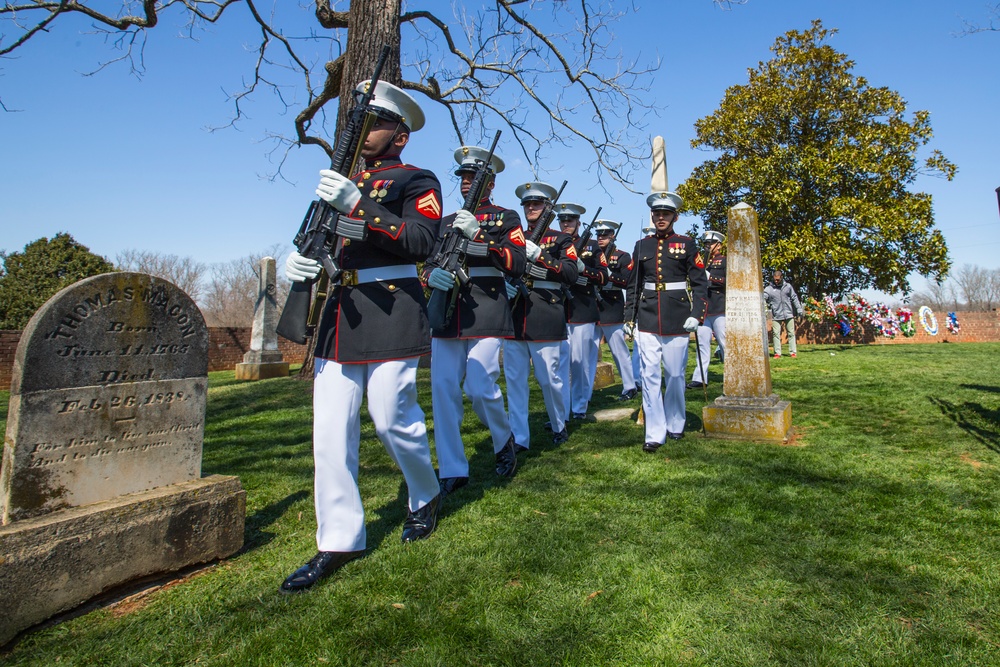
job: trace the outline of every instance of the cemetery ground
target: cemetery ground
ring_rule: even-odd
[[[1000,376],[996,370],[1000,344],[917,344],[877,346],[800,346],[799,358],[771,361],[774,390],[792,403],[795,436],[785,445],[706,439],[700,433],[703,391],[689,390],[686,438],[651,455],[642,452],[643,430],[632,421],[573,423],[568,443],[551,446],[537,385],[533,386],[533,443],[514,479],[496,479],[489,439],[467,403],[464,430],[474,480],[445,501],[438,530],[429,540],[405,546],[398,541],[406,502],[401,477],[363,416],[360,483],[368,520],[368,554],[300,596],[281,595],[279,582],[315,553],[310,434],[310,385],[290,378],[243,384],[230,373],[210,374],[203,472],[239,476],[247,493],[246,546],[239,554],[171,585],[27,634],[0,658],[6,665],[599,665],[996,665],[1000,662]],[[620,384],[596,392],[591,409],[616,407]],[[722,393],[720,365],[712,362],[708,399]],[[429,374],[420,371],[421,404],[429,406]]]

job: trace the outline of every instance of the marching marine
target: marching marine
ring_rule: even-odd
[[[726,283],[726,256],[721,252],[725,237],[719,232],[707,229],[702,236],[702,242],[707,254],[706,271],[709,280],[707,317],[696,333],[698,353],[698,362],[692,372],[692,379],[687,385],[688,389],[704,387],[708,384],[707,372],[711,358],[710,345],[713,332],[717,341],[720,358],[724,361],[726,342],[726,319],[725,315]]]
[[[555,444],[561,444],[569,438],[565,423],[566,407],[561,377],[558,372],[562,344],[567,336],[564,287],[575,283],[578,277],[577,256],[570,236],[545,228],[557,190],[547,183],[533,182],[519,186],[515,192],[522,205],[530,236],[542,233],[538,244],[526,239],[526,253],[528,262],[527,295],[521,295],[510,285],[508,294],[513,301],[514,339],[504,341],[504,366],[511,426],[520,452],[530,447],[528,372],[531,365],[542,392]]]
[[[424,114],[413,98],[397,87],[379,80],[370,107],[378,116],[361,149],[366,166],[351,179],[331,170],[322,170],[317,194],[341,214],[336,231],[341,239],[334,255],[343,271],[331,289],[315,339],[315,376],[313,389],[315,486],[318,554],[284,580],[280,590],[289,593],[302,591],[364,552],[366,545],[365,519],[358,483],[361,402],[367,393],[368,410],[380,440],[403,473],[408,493],[407,515],[401,536],[404,543],[428,537],[436,527],[440,488],[431,461],[424,416],[417,401],[416,376],[418,358],[431,350],[423,287],[417,277],[416,263],[429,257],[441,222],[440,182],[432,172],[401,162],[400,155],[410,136],[424,125]],[[308,281],[319,275],[321,264],[294,251],[286,262],[286,276],[293,281]]]
[[[631,400],[638,392],[631,362],[629,349],[626,343],[623,327],[625,319],[624,313],[625,297],[623,290],[627,287],[632,268],[632,262],[629,254],[615,247],[615,237],[622,223],[609,220],[598,220],[594,228],[598,244],[606,259],[609,273],[607,283],[597,292],[598,298],[599,321],[595,333],[595,340],[599,343],[602,337],[606,340],[622,381],[623,391],[618,400],[623,401]]]
[[[660,191],[646,197],[655,231],[655,235],[638,241],[633,252],[634,271],[627,290],[626,317],[636,328],[635,337],[642,359],[642,397],[645,416],[645,438],[644,451],[652,453],[664,444],[667,438],[678,440],[683,436],[686,416],[685,411],[684,381],[690,335],[705,317],[707,306],[707,276],[694,239],[674,233],[673,228],[683,201],[676,193]],[[661,375],[661,362],[665,376]]]
[[[517,464],[515,443],[499,386],[501,339],[514,337],[514,330],[504,276],[520,278],[525,270],[525,241],[518,213],[490,202],[495,175],[504,170],[504,162],[494,154],[484,194],[473,214],[463,209],[442,219],[442,237],[452,227],[468,237],[467,264],[468,283],[456,286],[456,275],[435,264],[434,256],[423,266],[428,285],[439,290],[458,290],[454,314],[444,329],[432,329],[431,383],[435,441],[442,495],[446,495],[468,484],[469,466],[461,435],[463,415],[463,388],[480,420],[491,431],[497,476],[513,476]],[[463,197],[467,197],[475,176],[489,156],[489,151],[476,147],[461,147],[454,154]]]
[[[632,344],[632,351],[631,355],[632,361],[633,376],[635,379],[637,392],[641,392],[642,388],[641,379],[641,359],[638,344],[634,337],[634,327],[626,326],[626,338],[631,340]],[[650,221],[642,229],[642,238],[646,238],[654,235],[656,230]],[[634,269],[634,259],[632,264]]]
[[[579,275],[577,281],[571,286],[567,312],[569,359],[569,403],[570,417],[574,419],[586,418],[593,387],[599,353],[599,340],[596,336],[597,324],[600,318],[596,294],[607,281],[607,262],[596,240],[590,239],[580,247],[580,216],[587,210],[578,204],[560,203],[558,207],[559,224],[563,233],[569,235],[576,245]]]

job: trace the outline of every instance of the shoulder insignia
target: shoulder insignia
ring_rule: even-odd
[[[606,257],[603,252],[599,254],[600,258],[600,261],[602,266],[607,267],[608,265],[608,261],[607,263]]]
[[[700,253],[696,253],[694,262],[697,267],[703,269],[705,266]]]
[[[522,247],[526,245],[525,238],[522,230],[519,226],[512,229],[509,234],[509,238],[513,244]]]
[[[566,254],[568,258],[574,260],[578,259],[576,251],[575,246],[571,245],[566,249]]]
[[[428,218],[438,220],[441,216],[441,205],[434,190],[430,190],[417,200],[416,206],[416,210]]]

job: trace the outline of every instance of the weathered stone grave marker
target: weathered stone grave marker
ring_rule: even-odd
[[[242,546],[245,496],[237,477],[200,477],[206,400],[208,335],[202,315],[191,299],[173,284],[139,273],[112,273],[85,279],[59,292],[35,314],[23,332],[15,359],[0,482],[0,596],[0,645],[21,630],[84,601],[106,589],[132,579],[230,555]]]
[[[236,364],[235,377],[239,380],[257,380],[278,377],[287,377],[289,373],[289,364],[283,361],[282,353],[278,349],[278,344],[276,328],[279,317],[279,312],[276,300],[277,292],[275,258],[265,257],[260,260],[258,278],[258,293],[252,326],[250,349],[245,353],[242,363]]]
[[[706,433],[711,436],[737,439],[782,441],[788,438],[791,427],[791,403],[783,401],[773,392],[767,352],[758,223],[755,210],[743,202],[728,211],[728,237],[726,305],[726,344],[723,395],[702,409]]]

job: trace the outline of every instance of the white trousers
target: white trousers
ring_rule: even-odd
[[[696,335],[698,350],[698,362],[693,369],[691,380],[708,384],[707,374],[711,356],[710,344],[713,331],[716,338],[718,347],[722,350],[724,360],[726,345],[726,319],[724,314],[707,316],[703,325],[698,327]]]
[[[569,339],[560,341],[559,346],[560,353],[557,372],[562,382],[562,404],[563,408],[562,419],[564,422],[569,421],[571,405],[570,365],[571,357],[571,351]],[[568,324],[567,326],[567,336],[568,334]]]
[[[378,436],[390,456],[401,470],[407,485],[410,511],[417,511],[440,493],[431,460],[424,415],[417,401],[416,378],[417,358],[365,364],[342,364],[317,357],[315,364],[314,395],[313,399],[314,421],[315,501],[317,521],[317,544],[320,551],[358,551],[366,547],[364,512],[357,484],[359,458],[361,401],[366,390],[369,413]]]
[[[561,432],[565,426],[566,409],[564,403],[563,380],[558,371],[560,363],[562,341],[544,342],[533,342],[504,340],[504,372],[506,383],[510,425],[517,444],[530,448],[530,433],[528,424],[529,408],[529,386],[528,381],[529,363],[534,366],[534,373],[542,391],[545,406],[554,433]]]
[[[637,336],[638,331],[634,333],[631,356],[633,375],[636,380],[636,386],[641,386],[641,379],[642,375],[641,370],[641,356],[639,352],[639,348]]]
[[[595,330],[595,337],[599,345],[602,336],[606,339],[619,374],[622,380],[623,392],[633,389],[636,385],[635,377],[628,347],[625,341],[623,324],[614,324],[604,325],[598,324]]]
[[[440,477],[468,477],[469,467],[461,435],[461,427],[464,416],[463,389],[480,421],[490,430],[494,452],[499,452],[509,439],[511,431],[501,391],[497,383],[500,374],[499,355],[502,341],[497,338],[467,339],[432,338],[431,376],[432,406],[434,421],[434,440]]]
[[[595,338],[596,323],[568,323],[568,339],[570,350],[570,408],[572,413],[586,414],[592,395],[599,350],[599,339]]]
[[[636,334],[642,360],[642,399],[645,418],[645,441],[664,444],[668,432],[677,434],[683,433],[686,419],[685,408],[685,376],[688,353],[689,336],[664,336],[640,331]]]

